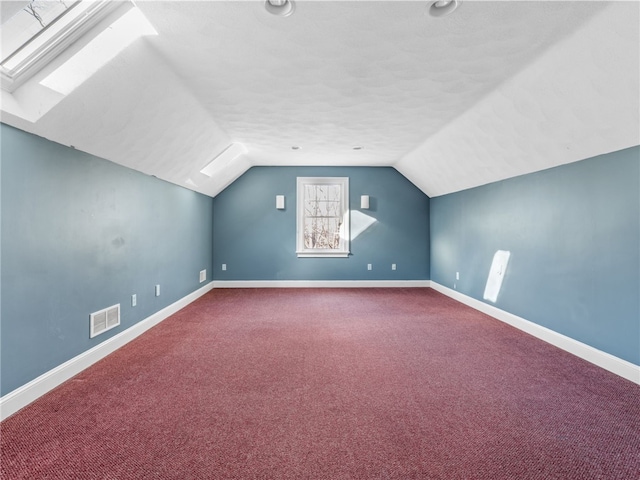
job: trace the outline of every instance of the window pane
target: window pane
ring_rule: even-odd
[[[306,216],[315,217],[319,216],[324,217],[330,216],[331,217],[340,217],[340,206],[339,202],[316,201],[317,202],[307,202],[307,205],[305,211]]]
[[[32,0],[22,9],[2,24],[1,30],[1,61],[5,61],[11,55],[19,49],[79,2],[71,0]]]
[[[305,185],[305,216],[341,216],[340,195],[340,185]]]
[[[304,228],[304,238],[305,248],[310,249],[336,249],[340,247],[340,234],[341,218],[320,218],[306,218]]]

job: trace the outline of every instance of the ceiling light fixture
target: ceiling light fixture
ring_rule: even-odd
[[[361,146],[353,146],[352,149],[355,150],[361,150],[364,148]]]
[[[433,2],[432,2],[429,8],[429,14],[434,17],[440,17],[445,16],[450,14],[458,8],[462,2],[461,0],[438,0]]]
[[[293,150],[299,150],[300,148],[299,146],[295,146],[295,145],[290,148]]]
[[[291,15],[295,10],[295,5],[293,0],[265,0],[265,9],[270,13],[274,15],[279,16],[286,17]]]

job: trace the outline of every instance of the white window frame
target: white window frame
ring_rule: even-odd
[[[296,248],[297,257],[348,257],[350,253],[349,198],[349,177],[297,177],[297,222],[296,235],[297,239]],[[340,186],[340,211],[342,218],[342,223],[340,229],[340,235],[339,248],[335,249],[314,249],[306,248],[304,240],[305,210],[305,185],[336,185]]]
[[[126,0],[115,1],[109,0],[97,0],[89,1],[85,0],[71,9],[12,54],[0,64],[0,85],[3,90],[12,92],[47,65],[74,42],[96,25],[110,13],[123,6],[130,8],[134,5]]]

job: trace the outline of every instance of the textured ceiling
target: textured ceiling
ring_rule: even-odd
[[[159,35],[140,38],[67,96],[53,95],[38,84],[44,73],[12,94],[3,92],[1,121],[213,197],[252,165],[393,165],[428,195],[436,196],[640,144],[639,96],[640,12],[638,2],[491,2],[467,0],[449,17],[433,18],[426,13],[430,2],[366,1],[317,2],[299,0],[294,15],[284,18],[267,14],[262,2],[180,1],[142,1],[137,4]],[[219,165],[211,178],[199,172],[232,142],[242,143],[248,152],[234,161]]]

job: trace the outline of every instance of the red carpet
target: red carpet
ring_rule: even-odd
[[[267,289],[263,290],[215,290],[1,424],[1,479],[549,479],[640,479],[640,387],[462,305],[429,289]]]

